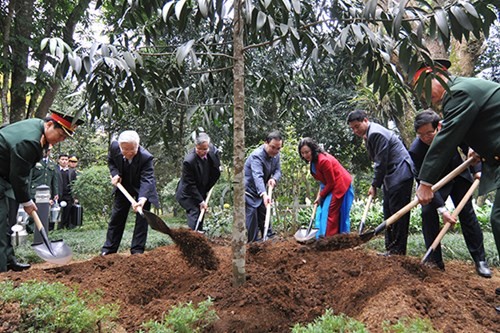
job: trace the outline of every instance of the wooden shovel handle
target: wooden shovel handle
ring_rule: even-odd
[[[366,205],[361,219],[361,222],[364,223],[367,217],[373,198],[373,195],[370,194],[368,197]]]
[[[206,202],[207,206],[210,199],[212,193],[213,187],[209,190],[209,191],[205,200],[205,204]],[[203,218],[204,215],[206,211],[204,208],[200,210],[200,214],[198,218],[198,222],[200,222]]]
[[[138,204],[137,203],[137,202],[123,186],[121,183],[117,183],[116,186],[129,201],[132,205]],[[138,212],[141,215],[143,215],[142,209],[140,208],[139,207]]]
[[[480,179],[475,179],[473,183],[469,189],[455,209],[452,214],[452,216],[456,219],[463,208],[479,185],[480,181]],[[445,223],[445,224],[440,232],[430,247],[433,250],[435,250],[441,241],[444,236],[451,226],[451,223]]]
[[[269,228],[271,212],[271,201],[266,207],[266,214],[265,218],[264,231],[263,240],[267,240],[267,232]],[[269,186],[268,193],[269,194],[267,194],[270,200],[272,200],[272,196],[273,188],[272,186]]]
[[[440,189],[450,181],[460,174],[470,166],[473,162],[473,157],[470,157],[460,165],[448,174],[435,184],[431,188],[432,192],[436,192]],[[420,199],[416,198],[401,209],[385,221],[385,225],[388,226],[399,220],[401,217],[407,213],[413,208],[418,205]]]
[[[33,219],[35,223],[37,229],[40,231],[43,229],[44,229],[43,224],[40,219],[38,213],[34,210],[31,214],[31,216]]]

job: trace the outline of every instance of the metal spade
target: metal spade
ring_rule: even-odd
[[[35,224],[42,238],[43,242],[41,243],[32,244],[32,247],[36,254],[45,261],[56,264],[65,264],[69,263],[72,257],[72,251],[62,240],[52,241],[49,240],[47,234],[39,217],[36,211],[32,211],[31,215],[35,222]]]
[[[309,228],[302,228],[298,230],[297,231],[294,236],[297,241],[300,242],[306,242],[311,239],[315,238],[318,231],[318,229],[312,229],[312,225],[315,219],[318,203],[314,204],[313,209],[308,227]]]
[[[161,232],[165,234],[171,235],[171,230],[162,219],[155,215],[154,213],[140,209],[138,212],[140,215],[144,216],[147,222],[151,227],[154,230]],[[117,183],[116,186],[132,204],[136,204],[137,202],[123,186],[121,183]]]

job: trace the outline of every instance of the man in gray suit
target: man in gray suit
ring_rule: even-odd
[[[266,185],[274,188],[281,177],[280,156],[279,152],[282,146],[282,138],[280,132],[274,131],[267,136],[264,144],[254,150],[245,162],[244,170],[245,174],[245,190],[246,212],[246,223],[248,238],[248,242],[252,242],[260,240],[259,235],[259,230],[263,238],[266,210],[266,206],[271,204],[271,198],[268,197],[266,190]],[[267,237],[275,235],[270,227]]]
[[[413,164],[410,155],[400,139],[393,132],[378,124],[370,122],[365,111],[361,110],[355,110],[348,115],[347,121],[354,134],[364,139],[370,158],[374,163],[374,175],[368,194],[376,198],[377,188],[383,187],[383,203],[384,219],[388,218],[410,202],[411,198],[413,182]],[[410,213],[407,213],[395,223],[388,227],[385,233],[385,246],[387,252],[383,255],[392,255],[390,254],[402,255],[406,255],[407,240],[410,217]]]

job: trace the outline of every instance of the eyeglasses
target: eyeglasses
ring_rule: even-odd
[[[429,137],[433,136],[436,132],[437,128],[436,129],[427,131],[428,132],[422,133],[417,132],[417,136],[421,138],[425,137]]]

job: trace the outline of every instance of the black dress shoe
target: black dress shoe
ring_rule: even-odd
[[[476,264],[476,268],[477,274],[481,276],[486,278],[490,278],[492,277],[492,273],[486,261],[478,261]]]
[[[28,269],[32,266],[29,264],[20,263],[15,260],[13,260],[7,264],[7,270],[11,270],[17,272],[23,271]]]
[[[500,306],[496,306],[495,309],[498,315],[499,313],[500,315]]]
[[[495,293],[496,295],[500,295],[500,287],[495,289]]]

